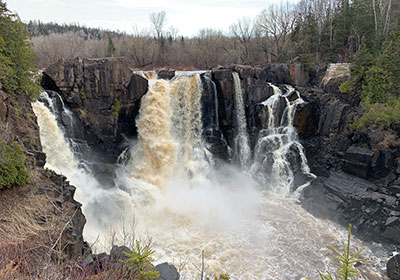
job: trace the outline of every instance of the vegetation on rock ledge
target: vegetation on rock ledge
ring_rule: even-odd
[[[7,145],[4,141],[0,139],[0,189],[7,187],[11,187],[15,185],[20,185],[28,183],[30,181],[30,177],[25,165],[25,159],[23,151],[21,145],[17,144],[14,142],[11,146]]]
[[[400,124],[400,31],[393,31],[390,35],[383,43],[381,48],[375,50],[364,45],[362,51],[355,57],[352,69],[352,73],[354,77],[353,84],[353,89],[361,94],[361,104],[365,113],[350,126],[354,129],[364,129],[368,126],[373,125],[377,125],[388,128],[393,124]],[[342,89],[346,86],[342,85]]]

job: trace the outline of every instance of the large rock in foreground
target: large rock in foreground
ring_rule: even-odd
[[[400,280],[400,254],[399,254],[392,257],[387,264],[387,274],[391,280]]]

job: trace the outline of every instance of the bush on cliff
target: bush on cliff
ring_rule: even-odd
[[[354,129],[364,129],[368,126],[373,125],[379,125],[386,128],[393,124],[400,124],[400,57],[400,31],[392,32],[388,38],[383,44],[381,48],[376,54],[375,59],[372,59],[373,55],[365,53],[363,57],[359,54],[353,61],[352,73],[354,77],[354,85],[357,81],[361,81],[361,87],[353,89],[361,91],[361,104],[365,113],[350,126]]]
[[[25,164],[25,160],[24,153],[21,146],[15,142],[10,146],[0,139],[0,189],[7,187],[11,187],[15,185],[20,185],[28,183],[30,180],[29,173],[26,168]]]
[[[32,49],[32,45],[29,40],[23,24],[20,20],[18,16],[7,9],[6,3],[0,0],[0,81],[5,91],[12,95],[17,92],[28,95],[33,100],[37,99],[41,90],[38,81],[38,77],[37,70],[33,63],[35,55]]]

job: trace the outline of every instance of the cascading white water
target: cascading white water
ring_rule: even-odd
[[[247,129],[245,110],[242,90],[240,80],[238,73],[234,72],[233,71],[234,89],[235,105],[236,113],[237,129],[237,133],[234,141],[236,157],[237,155],[241,167],[247,168],[251,157],[251,152],[249,143],[249,139]]]
[[[135,232],[137,238],[148,236],[152,238],[157,262],[167,261],[176,265],[181,271],[182,279],[198,279],[200,272],[196,269],[201,263],[201,250],[205,252],[205,273],[211,276],[226,272],[234,279],[299,279],[305,277],[318,278],[316,270],[334,269],[334,262],[327,249],[330,245],[338,247],[346,235],[345,231],[329,221],[314,218],[292,200],[261,188],[246,172],[229,165],[213,167],[211,157],[203,146],[200,97],[202,88],[197,74],[177,78],[170,81],[150,79],[148,93],[143,97],[137,124],[139,136],[138,142],[132,145],[130,161],[116,171],[116,183],[119,188],[102,189],[89,172],[80,169],[65,140],[56,149],[51,145],[57,143],[54,138],[63,138],[62,132],[58,129],[54,116],[40,103],[34,104],[39,123],[44,150],[50,167],[66,159],[73,164],[70,168],[67,163],[60,163],[58,171],[67,176],[79,191],[77,198],[83,205],[88,222],[85,228],[84,238],[93,243],[99,237],[98,248],[103,250],[109,238],[110,227],[123,232],[120,222],[127,221],[134,216],[136,221]],[[287,141],[292,128],[295,100],[287,103],[287,126],[277,124],[278,118],[268,128],[282,134],[282,142]],[[368,248],[362,255],[372,257],[360,268],[367,279],[379,279],[381,263]],[[74,179],[74,172],[93,180],[87,183],[80,178]],[[353,244],[355,249],[362,247],[362,243],[354,237]],[[71,157],[63,156],[69,152]]]
[[[274,94],[262,103],[268,110],[268,123],[267,127],[259,132],[259,136],[254,151],[254,161],[250,169],[250,172],[258,182],[258,183],[267,187],[274,192],[282,196],[297,196],[300,190],[309,184],[309,180],[316,177],[310,172],[304,150],[298,139],[293,123],[296,106],[305,102],[296,90],[290,86],[286,86],[288,92],[284,93],[277,86],[270,84],[274,91]],[[299,172],[308,179],[303,185],[298,187],[298,191],[294,192],[294,185],[295,176],[294,171]],[[281,107],[285,107],[283,111]]]
[[[105,233],[111,226],[118,225],[109,222],[112,221],[121,221],[125,211],[133,211],[133,207],[131,197],[120,189],[106,189],[102,188],[100,183],[93,177],[90,171],[85,164],[77,159],[72,151],[70,143],[66,138],[64,133],[58,124],[54,112],[58,110],[51,110],[41,102],[37,101],[32,106],[38,122],[40,130],[40,137],[43,151],[47,154],[45,167],[53,170],[67,177],[71,184],[77,187],[75,195],[75,199],[83,204],[83,212],[87,219],[86,225],[84,229],[84,236],[90,242],[94,242],[98,236],[100,232]],[[54,100],[49,98],[47,105],[54,109]],[[48,99],[48,94],[44,91],[41,95],[41,99]],[[106,243],[101,243],[102,246]]]

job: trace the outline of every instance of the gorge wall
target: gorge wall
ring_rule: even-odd
[[[306,70],[299,64],[270,64],[265,66],[257,67],[234,65],[230,67],[222,67],[202,72],[200,76],[203,87],[203,93],[201,99],[203,114],[203,131],[208,150],[221,160],[232,161],[231,151],[234,145],[234,136],[238,126],[235,116],[234,85],[233,72],[238,73],[242,88],[250,145],[253,149],[259,133],[268,126],[268,112],[260,104],[274,94],[273,84],[281,88],[290,85],[296,87],[305,102],[296,107],[294,122],[306,152],[311,172],[318,176],[303,192],[301,200],[303,207],[316,215],[334,219],[343,224],[351,223],[361,236],[390,244],[400,245],[400,171],[398,160],[400,144],[396,139],[400,130],[396,126],[389,130],[370,128],[364,132],[352,131],[347,127],[361,111],[357,96],[341,94],[338,90],[338,85],[348,77],[348,66],[344,65],[343,73],[322,80],[323,71],[318,69]],[[84,60],[61,60],[44,71],[42,85],[48,91],[56,91],[75,116],[76,121],[69,131],[69,137],[86,142],[91,150],[113,163],[125,146],[125,140],[136,137],[136,118],[140,104],[141,97],[146,93],[148,85],[143,73],[133,72],[121,58],[110,59]],[[158,78],[172,79],[176,73],[172,70],[159,70]],[[284,113],[284,104],[277,104],[279,115]],[[290,100],[295,98],[294,91],[286,97]],[[60,122],[66,127],[70,124],[61,118]]]
[[[86,220],[81,211],[81,204],[74,200],[75,187],[70,185],[64,176],[58,175],[52,171],[44,169],[46,156],[42,151],[37,120],[32,108],[30,98],[24,94],[4,92],[0,85],[0,140],[6,144],[17,143],[21,145],[25,158],[25,163],[30,176],[30,182],[22,186],[16,186],[10,189],[1,189],[0,202],[0,250],[6,249],[9,244],[24,244],[27,254],[36,250],[42,250],[61,261],[69,259],[76,259],[83,255],[88,248],[83,239],[82,233]],[[64,252],[56,256],[55,250],[49,249],[51,246],[65,248]],[[41,258],[41,262],[47,261]]]

